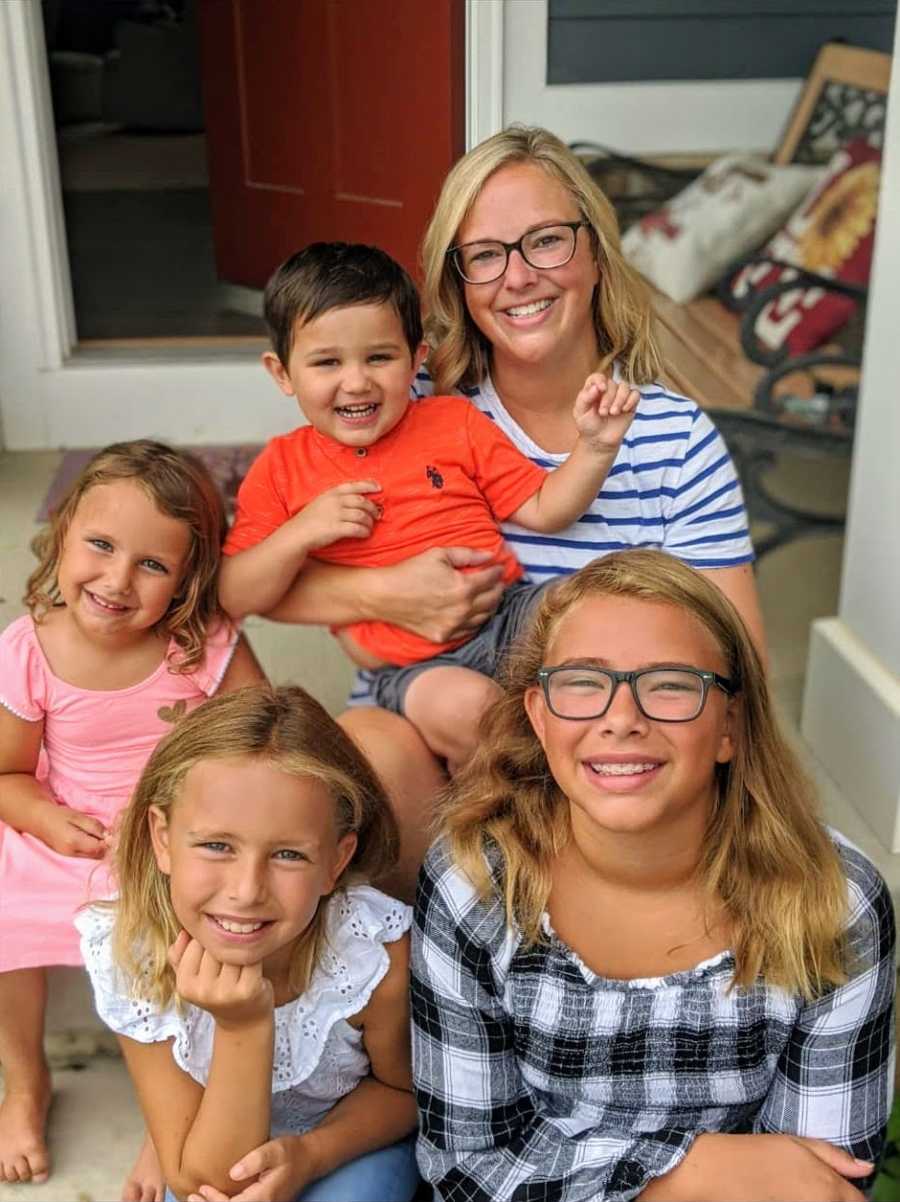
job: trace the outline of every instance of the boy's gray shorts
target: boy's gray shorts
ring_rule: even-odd
[[[467,668],[493,678],[503,654],[523,629],[533,606],[545,588],[559,578],[553,578],[540,584],[519,581],[506,588],[496,612],[476,633],[470,640],[453,650],[407,666],[382,668],[374,673],[372,689],[376,705],[400,714],[404,713],[406,691],[414,679],[422,673],[437,667],[451,666]]]

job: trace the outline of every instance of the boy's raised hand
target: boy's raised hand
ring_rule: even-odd
[[[221,1028],[233,1028],[251,1025],[272,1015],[274,1007],[272,983],[263,975],[262,963],[238,966],[223,964],[183,929],[168,951],[168,959],[176,973],[176,990],[184,1000],[209,1012]]]
[[[344,538],[367,538],[371,533],[375,522],[381,515],[381,507],[369,499],[365,494],[381,492],[381,485],[369,479],[341,484],[323,492],[290,519],[290,523],[301,540],[306,550],[312,550],[326,546]]]
[[[640,392],[621,381],[615,381],[601,373],[593,373],[587,377],[576,399],[572,415],[580,436],[595,452],[608,453],[617,451],[633,419],[639,400]]]

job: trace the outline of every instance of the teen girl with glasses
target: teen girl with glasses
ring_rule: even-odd
[[[419,883],[412,958],[414,1076],[421,1119],[419,1166],[442,1199],[661,1200],[858,1199],[882,1147],[893,1077],[894,926],[889,892],[870,861],[817,818],[812,790],[776,724],[760,658],[733,606],[703,575],[656,550],[613,553],[545,591],[533,623],[508,663],[503,698],[485,718],[481,749],[444,798],[441,836],[428,854]]]

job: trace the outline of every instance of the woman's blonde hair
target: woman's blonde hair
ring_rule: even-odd
[[[659,378],[662,363],[651,332],[651,313],[646,286],[621,253],[616,213],[576,155],[553,134],[539,127],[512,125],[480,143],[457,161],[446,177],[422,245],[426,330],[431,349],[428,362],[438,395],[481,383],[490,366],[492,347],[470,317],[466,306],[462,282],[447,253],[488,179],[503,166],[519,163],[535,164],[563,186],[588,225],[600,271],[600,280],[594,294],[593,315],[601,370],[618,359],[625,379],[638,386]]]
[[[114,957],[130,980],[134,994],[162,1007],[174,998],[175,976],[166,955],[181,929],[171,902],[169,877],[157,865],[150,834],[149,811],[153,805],[171,816],[189,770],[201,761],[238,757],[262,760],[286,775],[311,779],[324,785],[332,798],[338,839],[351,832],[358,838],[354,854],[338,882],[338,888],[354,879],[376,879],[395,864],[398,848],[397,827],[381,783],[368,762],[349,737],[314,699],[299,687],[254,686],[212,698],[193,710],[157,745],[142,774],[129,807],[125,810],[115,853],[115,875],[120,893],[113,903],[97,903],[114,907]],[[320,905],[313,920],[296,946],[290,967],[290,985],[300,993],[306,988],[323,942],[325,907]],[[265,805],[265,798],[256,798],[253,805]]]
[[[734,754],[730,763],[712,766],[718,796],[703,843],[699,873],[709,897],[725,910],[736,961],[734,984],[746,987],[761,975],[770,983],[812,997],[845,978],[843,934],[847,903],[846,883],[837,851],[817,817],[813,789],[777,725],[761,660],[736,610],[713,582],[664,552],[634,549],[604,556],[546,591],[529,628],[507,661],[502,697],[484,718],[479,751],[450,787],[444,802],[442,825],[457,861],[485,896],[493,890],[484,855],[487,845],[495,844],[503,859],[503,888],[508,922],[517,926],[529,945],[541,940],[540,923],[549,899],[552,862],[569,838],[569,810],[526,713],[523,700],[564,617],[585,598],[611,596],[672,605],[692,615],[711,634],[726,664],[726,676],[739,683],[734,705]],[[810,905],[810,882],[815,882],[816,902]]]
[[[222,615],[218,601],[218,575],[221,546],[227,529],[223,501],[206,467],[196,457],[149,438],[114,444],[96,453],[54,509],[48,525],[37,534],[30,545],[39,562],[27,582],[24,602],[37,623],[60,600],[57,572],[68,530],[81,500],[93,487],[127,479],[139,485],[162,513],[185,523],[190,533],[190,544],[180,583],[168,610],[155,628],[172,638],[179,652],[169,667],[173,672],[187,673],[202,662],[207,632],[214,617]]]

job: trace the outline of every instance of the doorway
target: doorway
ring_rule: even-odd
[[[259,366],[257,350],[216,337],[183,340],[184,346],[167,339],[78,344],[61,195],[42,3],[0,3],[0,60],[10,68],[0,72],[0,256],[5,268],[0,275],[0,440],[10,449],[95,446],[152,432],[163,440],[195,444],[252,442],[290,428],[296,417]],[[339,52],[319,55],[316,82],[329,70],[334,95],[352,106],[352,115],[363,123],[390,91],[379,87],[377,71],[397,73],[400,55],[403,127],[414,122],[414,135],[390,141],[396,179],[422,187],[422,163],[428,161],[434,197],[468,130],[470,139],[492,132],[500,111],[499,70],[493,60],[501,45],[500,6],[464,0],[334,0],[196,0],[201,18],[206,10],[236,28],[238,16],[251,38],[267,31],[274,15],[293,12],[302,17],[326,11],[339,25],[355,12],[375,26],[379,40],[369,39],[364,57]],[[353,170],[366,168],[366,154],[381,153],[382,142],[350,136],[344,163]],[[452,118],[440,140],[428,126],[428,108],[418,100],[439,98]],[[307,80],[297,78],[290,109],[280,114],[286,132],[304,113]],[[340,78],[340,72],[369,79],[365,109]],[[453,53],[433,54],[436,27],[449,31]],[[323,234],[305,233],[287,217],[292,249]],[[216,183],[210,190],[219,277],[233,279],[218,259]],[[280,181],[250,175],[248,183],[261,193]],[[425,223],[409,218],[404,227],[419,234]],[[361,192],[363,199],[394,199],[382,193]],[[390,244],[374,233],[358,239]],[[262,268],[270,272],[279,259],[272,257]],[[208,107],[208,86],[204,77],[204,105]],[[201,67],[206,51],[201,33]],[[492,85],[486,96],[482,77]],[[212,180],[214,156],[208,156]]]
[[[222,284],[216,268],[195,0],[43,0],[44,28],[77,333],[80,347],[95,348],[136,340],[183,340],[212,337],[263,345],[264,327],[253,297]]]

